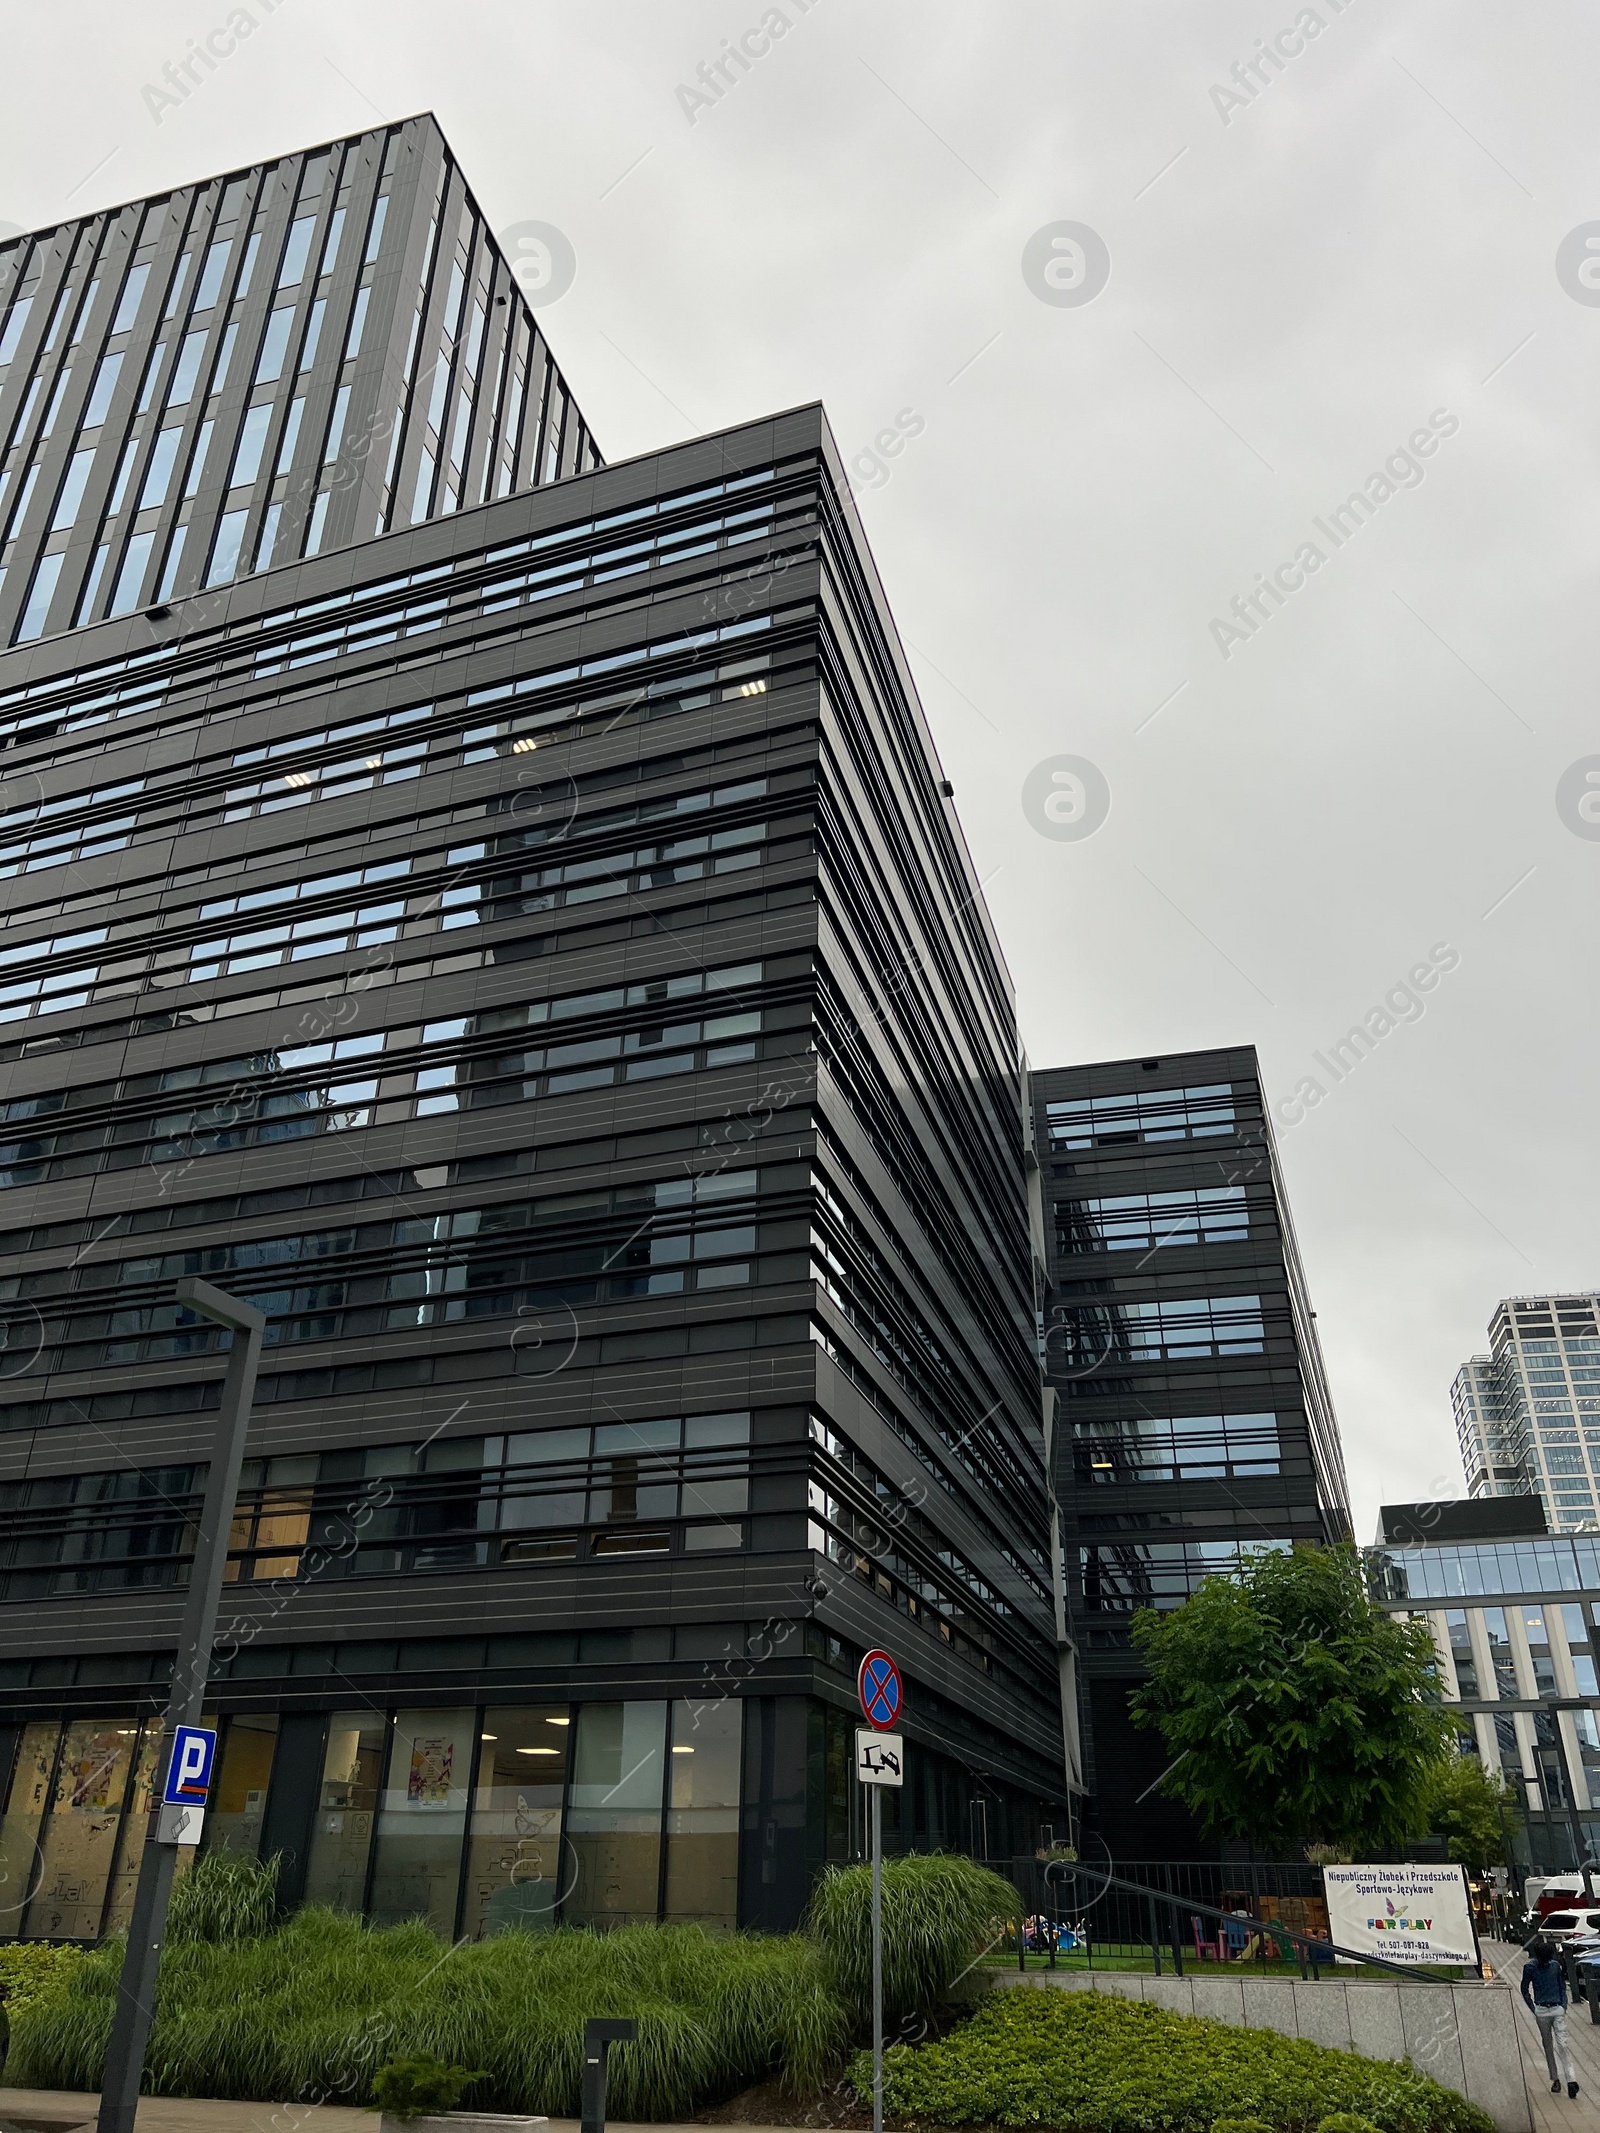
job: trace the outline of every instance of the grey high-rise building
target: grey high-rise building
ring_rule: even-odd
[[[77,510],[54,536],[27,518],[4,590],[25,637],[0,657],[0,778],[12,807],[2,855],[0,1211],[9,1315],[0,1371],[1,1932],[90,1939],[125,1919],[221,1374],[220,1335],[176,1305],[173,1281],[191,1271],[257,1299],[271,1321],[232,1545],[212,1705],[225,1730],[206,1841],[282,1854],[283,1892],[474,1935],[507,1925],[658,1917],[791,1925],[820,1866],[861,1848],[851,1745],[859,1658],[883,1644],[906,1673],[909,1779],[890,1814],[891,1844],[1029,1853],[1068,1810],[1017,1033],[1007,976],[826,420],[814,405],[603,469],[428,120],[18,244],[0,345],[32,375],[51,332],[55,422],[27,510],[72,477],[114,326],[126,340]],[[290,422],[318,484],[274,494]],[[255,407],[266,409],[254,483],[232,480]],[[127,540],[143,542],[137,608],[121,610]],[[198,360],[180,419],[169,381]],[[237,520],[235,571],[213,560]]]
[[[0,251],[0,644],[21,643],[159,603],[600,465],[599,452],[433,119],[424,116],[27,236]]]
[[[1049,1290],[1043,1329],[1045,1368],[1061,1417],[1053,1436],[1068,1614],[1077,1649],[1085,1779],[1092,1799],[1092,1825],[1120,1859],[1203,1856],[1204,1844],[1184,1814],[1152,1789],[1166,1762],[1159,1735],[1133,1726],[1127,1702],[1142,1675],[1127,1629],[1136,1608],[1177,1606],[1209,1575],[1236,1566],[1246,1550],[1349,1539],[1348,1492],[1339,1437],[1253,1047],[1244,1046],[1033,1072],[1031,1090]]]
[[[1469,1496],[1538,1495],[1552,1531],[1592,1528],[1596,1521],[1596,1483],[1600,1476],[1600,1293],[1588,1292],[1503,1299],[1489,1322],[1490,1353],[1470,1358],[1459,1371],[1452,1387],[1452,1403]]]

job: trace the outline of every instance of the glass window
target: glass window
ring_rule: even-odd
[[[370,229],[363,264],[369,264],[374,261],[380,249],[388,201],[386,196],[379,198],[376,204]]]
[[[16,630],[14,641],[19,643],[35,639],[43,634],[64,558],[60,553],[43,557],[36,570],[25,608]]]
[[[14,305],[6,318],[4,328],[0,335],[0,365],[9,364],[14,356],[33,304],[33,298],[29,296],[23,298]]]
[[[630,1521],[674,1516],[677,1510],[677,1454],[681,1425],[677,1417],[639,1422],[601,1425],[596,1428],[594,1450],[598,1475],[601,1460],[607,1460],[611,1486],[592,1491],[589,1516],[596,1521]]]
[[[1465,1610],[1455,1609],[1446,1612],[1447,1631],[1460,1697],[1464,1700],[1477,1700],[1480,1696],[1476,1662],[1470,1638],[1469,1616]]]
[[[26,1913],[26,1937],[47,1940],[93,1940],[98,1938],[139,1727],[136,1719],[86,1720],[68,1725],[54,1782],[39,1862],[37,1891]]]
[[[1600,1697],[1600,1684],[1597,1680],[1590,1627],[1581,1603],[1562,1603],[1561,1614],[1578,1693],[1588,1697]]]
[[[589,1703],[579,1708],[568,1833],[574,1886],[564,1913],[569,1924],[608,1925],[651,1920],[658,1916],[661,1837],[667,1709],[665,1702]]]
[[[314,362],[323,319],[326,309],[326,298],[318,298],[312,305],[308,327],[298,367],[299,371],[303,373],[311,369]]]
[[[154,530],[134,535],[129,541],[117,579],[108,613],[112,618],[127,613],[139,605],[141,590],[155,536]]]
[[[208,1804],[203,1831],[203,1847],[207,1852],[227,1848],[254,1856],[258,1853],[268,1787],[270,1782],[278,1730],[277,1713],[231,1717],[221,1751],[220,1770]]]
[[[202,312],[212,307],[217,301],[231,244],[231,239],[212,244],[208,249],[193,303],[194,312]]]
[[[578,1482],[578,1487],[553,1489],[537,1471],[507,1476],[507,1492],[501,1504],[500,1523],[505,1528],[539,1528],[583,1523],[584,1511],[584,1471],[589,1455],[590,1432],[587,1427],[517,1434],[508,1439],[507,1460],[512,1468],[572,1465],[572,1472],[559,1478]]]
[[[201,424],[182,495],[186,500],[192,498],[198,491],[215,425],[214,421],[208,419]]]
[[[261,459],[273,411],[269,402],[250,407],[244,417],[229,486],[240,487],[253,483],[259,472]]]
[[[1600,1806],[1600,1724],[1593,1709],[1576,1710],[1572,1715],[1589,1807]]]
[[[97,370],[81,426],[85,430],[98,426],[105,420],[123,361],[122,353],[114,353],[103,358]]]
[[[330,1717],[321,1784],[309,1853],[305,1900],[356,1914],[363,1908],[374,1815],[378,1802],[382,1765],[388,1730],[384,1714],[368,1710],[336,1712]]]
[[[511,1928],[538,1930],[554,1926],[557,1906],[571,1877],[562,1870],[561,1823],[571,1729],[569,1708],[562,1705],[519,1709],[490,1709],[484,1714],[473,1803],[463,1933],[477,1940]]]
[[[157,592],[157,600],[163,602],[168,600],[174,588],[182,559],[187,530],[186,526],[179,526],[175,531],[162,572]]]
[[[666,1916],[732,1932],[737,1925],[739,1820],[743,1704],[740,1699],[730,1696],[719,1702],[678,1701],[673,1704],[667,1828]]]
[[[1514,1655],[1503,1608],[1484,1608],[1482,1616],[1489,1644],[1499,1700],[1517,1701],[1519,1692]]]
[[[181,426],[164,428],[156,438],[139,495],[139,509],[160,505],[165,501],[182,433]]]
[[[58,1719],[28,1724],[22,1736],[0,1836],[0,1938],[15,1938],[21,1930],[22,1915],[37,1883],[38,1845],[61,1729]]]
[[[273,311],[269,317],[255,373],[254,383],[259,384],[278,379],[281,375],[294,315],[293,306],[285,306]]]
[[[1524,1607],[1523,1616],[1535,1681],[1535,1693],[1542,1697],[1554,1697],[1558,1692],[1552,1655],[1543,1610],[1536,1607]]]
[[[377,1925],[423,1917],[442,1936],[454,1933],[475,1729],[474,1711],[402,1711],[396,1715],[379,1818],[370,1916]]]
[[[173,407],[186,404],[192,397],[207,336],[207,329],[200,329],[187,334],[181,346],[168,394],[167,405]]]
[[[126,1929],[130,1922],[137,1881],[148,1831],[148,1820],[157,1805],[155,1795],[159,1758],[164,1735],[164,1721],[158,1718],[145,1722],[139,1746],[131,1797],[123,1821],[120,1842],[101,1928],[103,1936]],[[213,1727],[217,1723],[215,1715],[207,1715],[202,1722]],[[193,1850],[180,1852],[180,1861],[194,1858]]]
[[[76,452],[69,465],[57,503],[50,530],[54,532],[71,527],[75,522],[95,455],[94,447]]]
[[[351,389],[349,385],[341,385],[336,394],[323,456],[325,464],[337,459],[341,444],[348,411]]]
[[[303,277],[316,218],[308,215],[297,219],[291,226],[277,285],[280,289],[297,285]]]
[[[221,393],[225,385],[239,331],[238,321],[228,323],[223,333],[217,361],[210,381],[209,392],[213,397]]]
[[[331,274],[335,265],[347,211],[342,207],[337,207],[332,215],[322,254],[319,271],[321,275]]]
[[[117,311],[110,330],[113,335],[128,330],[134,322],[150,271],[150,265],[145,263],[133,267],[126,277]]]
[[[1558,1714],[1541,1710],[1533,1714],[1536,1765],[1547,1811],[1563,1809],[1570,1804],[1566,1759],[1557,1732]]]
[[[240,509],[226,514],[220,519],[210,566],[205,580],[207,587],[227,582],[235,576],[248,510]]]

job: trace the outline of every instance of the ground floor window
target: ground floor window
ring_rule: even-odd
[[[281,1732],[278,1714],[237,1714],[225,1721],[204,1848],[299,1850],[301,1900],[366,1915],[379,1926],[420,1918],[442,1935],[482,1938],[514,1926],[609,1925],[666,1917],[730,1931],[737,1924],[743,1703],[730,1699],[332,1711],[321,1725],[320,1770],[309,1827],[287,1836],[267,1815]],[[128,1923],[161,1741],[159,1719],[39,1721],[21,1729],[0,1834],[0,1938],[93,1940]]]
[[[29,1723],[23,1730],[13,1759],[0,1842],[0,1938],[91,1941],[128,1925],[142,1853],[162,1734],[162,1721],[122,1718]]]

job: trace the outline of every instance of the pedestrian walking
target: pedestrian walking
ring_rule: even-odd
[[[1569,2098],[1576,2098],[1580,2092],[1570,2045],[1567,2010],[1569,1996],[1565,1970],[1552,1941],[1540,1935],[1531,1945],[1521,1981],[1521,1997],[1534,2014],[1544,2048],[1553,2094],[1559,2094],[1564,2078]]]

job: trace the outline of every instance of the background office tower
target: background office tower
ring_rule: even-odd
[[[426,116],[25,237],[0,252],[0,646],[125,613],[598,465],[601,457],[433,120]]]
[[[1572,1530],[1594,1524],[1596,1517],[1595,1474],[1600,1473],[1600,1294],[1585,1292],[1569,1295],[1513,1298],[1500,1301],[1489,1325],[1491,1353],[1471,1358],[1456,1375],[1451,1397],[1469,1496],[1538,1494],[1552,1530]]]
[[[1029,1853],[1066,1812],[1018,1040],[1008,982],[825,419],[815,406],[612,467],[497,497],[470,441],[458,511],[373,538],[378,494],[347,548],[16,648],[0,657],[0,767],[20,806],[6,852],[0,1196],[12,1315],[0,1384],[0,1845],[37,1869],[8,1885],[5,1933],[91,1937],[125,1919],[220,1376],[219,1335],[174,1306],[173,1280],[191,1270],[256,1299],[271,1318],[214,1671],[222,1772],[206,1839],[284,1853],[284,1891],[474,1935],[508,1923],[658,1916],[788,1926],[821,1865],[860,1848],[851,1747],[858,1656],[887,1644],[907,1673],[910,1769],[890,1842]],[[420,121],[359,143],[368,202]],[[156,509],[152,557],[184,521],[177,486]],[[250,302],[277,282],[264,235]],[[338,191],[329,160],[309,260]],[[263,172],[206,193],[255,200]],[[401,225],[425,235],[431,179]]]
[[[1382,1507],[1376,1547],[1367,1553],[1368,1587],[1391,1611],[1429,1620],[1438,1650],[1440,1695],[1457,1720],[1457,1749],[1505,1777],[1523,1810],[1523,1826],[1515,1838],[1515,1856],[1530,1872],[1569,1872],[1600,1845],[1600,1683],[1595,1666],[1600,1644],[1600,1537],[1549,1536],[1541,1501],[1526,1495]]]
[[[1085,1770],[1096,1827],[1118,1857],[1204,1858],[1208,1847],[1180,1809],[1150,1792],[1166,1761],[1158,1734],[1133,1728],[1126,1702],[1141,1673],[1127,1634],[1133,1610],[1178,1605],[1207,1574],[1236,1565],[1243,1548],[1349,1538],[1348,1493],[1339,1440],[1252,1047],[1242,1047],[1040,1071],[1030,1078],[1050,1279],[1044,1336],[1046,1375],[1060,1402],[1055,1464],[1070,1621],[1080,1654]]]

